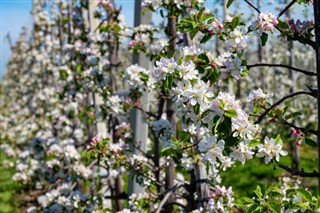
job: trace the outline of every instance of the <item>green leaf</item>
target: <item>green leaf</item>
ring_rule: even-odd
[[[197,104],[193,107],[194,111],[194,112],[196,115],[199,114],[200,110],[200,104]]]
[[[258,144],[262,144],[259,142],[261,141],[254,140],[250,141],[249,145],[250,147],[254,147],[258,145]]]
[[[278,22],[277,27],[281,29],[288,29],[289,27],[288,23],[283,21],[279,19],[278,18]]]
[[[249,213],[257,212],[259,208],[259,205],[255,203],[256,204],[253,204],[248,208],[246,212]]]
[[[226,110],[224,113],[224,115],[231,118],[236,116],[237,114],[235,110],[231,109],[230,110]]]
[[[282,212],[281,211],[281,208],[280,207],[277,203],[273,202],[269,202],[269,204],[268,202],[269,206],[273,212],[278,213]]]
[[[211,39],[213,35],[214,34],[205,34],[200,41],[200,43],[205,43]]]
[[[235,16],[232,20],[232,29],[236,28],[240,23],[240,18],[237,16]]]
[[[282,143],[282,140],[280,134],[278,134],[275,140],[275,144]]]
[[[173,79],[171,75],[168,75],[165,80],[165,85],[164,83],[165,89],[166,90],[168,90],[172,88],[172,81]]]
[[[310,209],[309,204],[310,203],[295,203],[294,206],[297,206],[303,209]]]
[[[302,115],[302,113],[300,112],[295,112],[290,114],[284,117],[286,118],[284,119],[288,120],[288,119],[296,117]]]
[[[261,190],[261,187],[258,185],[256,189],[255,191],[254,189],[254,193],[258,196],[256,197],[261,198],[263,197],[263,194]]]
[[[243,197],[238,199],[234,202],[234,204],[239,206],[244,207],[251,204],[255,203],[256,202],[252,199],[247,197]]]
[[[228,0],[226,7],[227,6],[228,9],[230,7],[234,0]]]
[[[190,38],[193,39],[195,37],[199,30],[197,26],[195,29],[194,27],[194,29],[190,31]]]
[[[262,46],[265,46],[268,39],[268,34],[264,33],[263,32],[261,36],[260,36],[262,44]]]
[[[305,200],[311,203],[312,203],[312,198],[311,194],[307,191],[303,189],[298,189],[296,190],[299,195]]]
[[[305,143],[312,147],[317,147],[318,145],[316,141],[315,143],[315,141],[311,139],[306,137],[305,139]]]
[[[162,157],[163,156],[175,156],[176,152],[176,151],[173,147],[169,146],[170,147],[167,147],[161,150]]]
[[[312,123],[308,123],[304,130],[306,132],[310,130],[311,128],[312,130],[313,124]]]
[[[209,63],[209,60],[206,54],[204,53],[202,53],[197,57],[203,60],[207,63]]]

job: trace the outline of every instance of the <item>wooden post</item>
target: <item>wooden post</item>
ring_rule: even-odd
[[[141,150],[144,151],[146,150],[146,144],[148,136],[148,125],[143,116],[141,110],[135,109],[131,110],[130,120],[131,126],[134,136],[133,142],[140,147]],[[135,0],[135,10],[134,27],[138,26],[141,24],[150,24],[152,19],[152,13],[148,11],[142,14],[141,5],[141,0]],[[139,55],[134,54],[132,59],[133,63],[145,68],[146,69],[150,69],[150,61],[145,54],[140,53]],[[141,186],[134,180],[134,177],[130,175],[128,185],[128,194],[137,193],[141,192],[143,190]],[[149,106],[148,101],[148,91],[145,91],[140,99],[142,109],[148,111]],[[139,152],[132,143],[131,148],[134,154],[138,154]]]
[[[95,125],[96,134],[100,136],[101,137],[106,137],[107,132],[106,121],[103,119],[100,107],[103,103],[104,102],[102,97],[98,94],[93,92],[91,97],[95,108],[96,126]],[[90,32],[93,33],[99,25],[99,21],[94,17],[94,11],[98,4],[98,1],[94,0],[90,1],[89,0],[88,16],[87,14],[88,19],[84,19],[88,22],[90,28]],[[106,173],[105,169],[102,169],[99,165],[99,161],[98,164],[97,173],[100,177],[100,175]],[[111,199],[107,201],[105,207],[110,208],[112,207]]]
[[[297,143],[290,143],[290,147],[292,156],[291,155],[292,161],[292,168],[297,169],[299,168],[299,157],[300,159],[299,152],[299,147],[295,144]],[[293,45],[294,45],[292,41],[290,41],[288,47],[289,56],[288,59],[289,63],[288,63],[290,67],[294,67],[294,58]],[[290,93],[293,93],[295,90],[295,77],[294,73],[290,68],[289,70],[289,74],[288,76],[292,83],[290,90]],[[291,17],[290,10],[289,8],[286,14],[286,18],[289,20]],[[295,105],[294,99],[292,104]],[[285,3],[288,3],[288,0],[286,0]]]

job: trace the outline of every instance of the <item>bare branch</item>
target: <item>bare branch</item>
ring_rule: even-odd
[[[315,170],[312,172],[304,172],[303,168],[301,171],[287,166],[279,163],[279,167],[285,170],[290,173],[290,174],[294,176],[307,177],[320,177],[320,173],[315,171]]]
[[[174,185],[172,188],[167,191],[164,197],[161,201],[157,210],[155,213],[161,213],[159,212],[163,209],[162,208],[167,201],[170,197],[170,195],[174,192],[177,187],[177,185]]]
[[[245,0],[246,3],[257,12],[260,13],[261,13],[261,11],[251,3],[247,0]]]
[[[290,8],[296,1],[297,0],[292,0],[279,14],[277,18],[280,18],[286,11],[290,9]]]
[[[288,65],[280,64],[275,64],[261,63],[259,63],[254,64],[245,66],[249,69],[256,67],[265,67],[263,66],[272,67],[281,67],[285,68],[298,72],[302,73],[309,76],[316,76],[316,73],[308,71],[294,67]]]
[[[254,123],[256,124],[260,123],[267,114],[273,109],[277,106],[281,104],[283,102],[288,99],[299,95],[304,95],[302,94],[308,95],[314,97],[312,92],[302,91],[298,91],[300,92],[295,92],[288,95],[284,97],[278,101],[270,107],[263,112],[258,118],[258,120]]]

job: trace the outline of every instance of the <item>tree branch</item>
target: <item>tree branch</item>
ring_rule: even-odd
[[[286,100],[293,97],[304,94],[306,95],[310,95],[310,96],[314,97],[312,92],[302,91],[298,91],[300,92],[295,92],[288,95],[284,97],[278,101],[270,107],[263,112],[258,118],[258,120],[254,123],[256,124],[260,123],[267,114],[274,108],[279,105]]]
[[[277,18],[279,18],[288,10],[289,10],[292,5],[296,2],[296,0],[292,0],[278,15]]]
[[[279,167],[285,170],[290,173],[290,174],[294,176],[307,177],[320,177],[320,173],[315,171],[315,170],[312,172],[304,172],[303,168],[301,171],[300,171],[279,163]]]
[[[261,13],[261,11],[251,3],[247,0],[245,0],[246,3],[257,12],[260,13]]]
[[[249,69],[256,67],[265,67],[263,66],[272,67],[281,67],[285,68],[298,72],[302,73],[309,76],[316,76],[316,73],[312,72],[297,68],[287,65],[281,64],[275,64],[261,63],[259,63],[254,64],[245,66]]]
[[[293,36],[286,36],[292,39],[293,40],[298,41],[303,44],[308,44],[310,46],[314,49],[316,49],[316,43],[313,41],[309,39],[305,39],[307,40],[302,41],[301,37],[297,36],[291,37]],[[256,11],[256,12],[261,13],[261,11],[247,0],[244,0],[248,5]],[[288,7],[288,8],[288,9],[292,6],[291,3],[293,4],[296,1],[294,0],[293,3],[292,2],[286,7],[283,11],[285,12],[287,9],[285,9]],[[282,33],[282,30],[276,26],[275,27],[278,31]],[[291,6],[289,7],[288,6],[290,5]],[[281,12],[279,15],[281,14],[282,16]]]
[[[292,127],[301,131],[306,134],[306,133],[310,133],[316,135],[317,135],[317,131],[312,129],[307,130],[304,128],[295,126],[294,124],[290,123],[287,121],[283,119],[280,120],[286,125]]]
[[[177,185],[174,185],[172,188],[167,191],[164,197],[161,201],[158,208],[155,213],[161,213],[159,212],[163,209],[162,208],[167,201],[170,197],[170,195],[174,192],[177,187]]]

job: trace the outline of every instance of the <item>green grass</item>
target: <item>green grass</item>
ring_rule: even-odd
[[[17,205],[17,199],[15,199],[15,195],[17,188],[18,190],[18,185],[16,182],[12,181],[12,176],[15,172],[11,169],[7,169],[3,168],[2,163],[2,162],[5,158],[5,156],[1,151],[0,154],[0,213],[13,213],[18,212]]]

